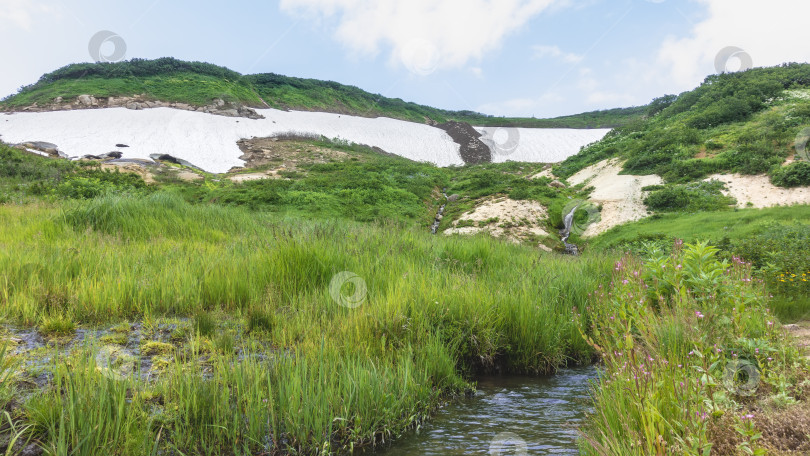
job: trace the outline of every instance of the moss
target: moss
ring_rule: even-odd
[[[111,333],[100,337],[100,341],[106,344],[126,345],[128,341],[128,337],[127,334],[121,333]]]
[[[170,354],[174,352],[175,346],[171,344],[157,341],[146,341],[141,344],[141,354],[149,356]]]

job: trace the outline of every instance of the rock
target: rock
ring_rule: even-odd
[[[479,138],[483,135],[473,128],[469,123],[453,121],[449,121],[438,125],[435,127],[445,131],[460,147],[460,155],[465,164],[473,164],[488,163],[492,162],[492,150]]]
[[[453,194],[447,197],[447,199],[448,202],[455,202],[459,200],[460,199],[460,195],[456,194]]]
[[[36,150],[47,154],[53,157],[58,157],[65,155],[58,150],[58,146],[52,143],[45,142],[41,141],[31,141],[19,144],[25,148]]]
[[[265,117],[262,115],[257,113],[254,109],[243,106],[238,107],[238,115],[242,117],[253,119],[262,119]]]
[[[565,245],[564,243],[565,247],[564,253],[568,255],[576,256],[579,254],[578,249],[578,248],[575,244],[571,244],[566,242]]]
[[[216,113],[220,115],[231,117],[239,117],[239,112],[235,109],[229,109],[225,110],[217,111]]]
[[[201,170],[201,169],[189,162],[185,160],[172,156],[168,154],[150,154],[150,158],[154,160],[159,162],[161,161],[186,166],[194,169]]]
[[[220,108],[225,106],[225,101],[221,99],[215,99],[212,104],[214,105],[212,106],[218,107]]]
[[[442,220],[444,216],[441,214],[440,214],[436,216],[435,220],[440,221]]]
[[[557,180],[553,180],[552,182],[548,184],[550,187],[559,188],[566,188],[566,185],[561,182],[562,181]]]
[[[120,159],[123,154],[118,151],[112,151],[102,155],[85,155],[81,157],[81,159],[90,160],[99,160]]]
[[[84,95],[79,95],[77,98],[77,104],[87,107],[91,107],[98,106],[98,103],[96,98],[90,95],[82,94]]]
[[[61,104],[63,101],[63,97],[61,96],[59,96],[54,99],[54,103],[59,104]]]

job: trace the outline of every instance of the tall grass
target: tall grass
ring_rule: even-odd
[[[191,205],[176,196],[158,193],[146,197],[109,196],[56,208],[0,206],[0,280],[3,317],[25,324],[39,324],[56,316],[84,325],[173,316],[191,317],[192,335],[176,352],[159,355],[169,362],[156,381],[131,379],[115,383],[95,364],[92,347],[78,351],[77,358],[59,360],[53,368],[56,381],[24,406],[41,445],[53,454],[139,453],[158,448],[190,454],[313,453],[345,450],[389,439],[425,416],[441,397],[467,387],[465,374],[500,367],[509,372],[548,372],[567,364],[590,361],[594,352],[580,335],[588,321],[587,292],[610,279],[610,257],[562,258],[486,237],[438,237],[396,224],[361,225],[348,222],[278,219],[237,208]],[[342,271],[351,271],[365,286],[355,308],[341,298],[355,292],[333,283]],[[249,332],[232,339],[214,319],[220,316]],[[241,346],[238,359],[234,355],[233,344]]]

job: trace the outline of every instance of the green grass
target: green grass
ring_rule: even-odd
[[[41,105],[51,103],[56,98],[61,96],[65,102],[73,102],[79,95],[90,94],[96,97],[121,97],[145,94],[147,100],[158,100],[166,102],[180,102],[196,106],[208,105],[217,98],[230,102],[254,106],[261,105],[260,99],[249,86],[210,76],[191,73],[177,73],[169,75],[160,75],[144,77],[124,77],[111,79],[98,77],[87,77],[80,79],[60,79],[17,94],[3,103],[9,107],[27,106],[37,103]]]
[[[149,452],[153,446],[196,454],[241,454],[287,449],[311,453],[317,448],[345,449],[398,434],[431,411],[441,398],[467,386],[466,375],[498,366],[508,372],[548,372],[567,364],[589,362],[593,353],[580,335],[587,316],[572,311],[587,308],[587,291],[609,279],[610,257],[595,255],[580,258],[539,258],[536,250],[488,238],[446,238],[394,224],[361,225],[350,222],[282,219],[237,208],[189,204],[175,195],[157,193],[150,195],[111,196],[53,206],[0,205],[0,272],[2,318],[28,325],[55,318],[107,328],[123,321],[143,321],[144,328],[155,328],[156,317],[192,317],[192,331],[168,344],[147,333],[140,344],[140,356],[151,357],[158,379],[114,382],[96,366],[95,347],[78,345],[68,359],[58,355],[49,369],[60,381],[29,399],[18,412],[42,446],[54,452]],[[340,271],[354,271],[368,290],[357,309],[344,307],[334,295],[332,281]],[[350,287],[336,293],[353,294]]]
[[[611,229],[589,240],[589,246],[597,249],[636,245],[644,241],[664,239],[668,245],[676,238],[691,242],[701,240],[722,243],[724,239],[736,241],[746,238],[771,223],[788,224],[799,222],[806,223],[810,216],[810,206],[804,205],[777,207],[762,209],[738,209],[720,212],[702,212],[690,214],[676,213],[657,215],[643,220],[622,225]]]
[[[700,87],[677,96],[663,97],[649,106],[645,118],[616,129],[599,142],[587,147],[580,153],[555,166],[555,175],[569,177],[582,168],[605,159],[619,157],[625,160],[624,169],[631,174],[658,174],[670,183],[689,183],[715,173],[734,172],[745,174],[770,173],[777,185],[794,186],[807,181],[806,165],[792,165],[789,171],[780,170],[780,165],[796,151],[793,143],[810,121],[810,102],[806,98],[810,65],[790,64],[779,67],[754,69],[750,71],[709,76]]]
[[[594,290],[592,343],[602,354],[604,370],[594,393],[596,409],[585,430],[582,453],[595,455],[708,454],[765,454],[765,448],[785,448],[786,440],[768,424],[770,419],[784,419],[793,407],[801,414],[802,382],[808,374],[808,365],[769,310],[770,303],[762,287],[752,280],[750,264],[720,261],[716,250],[703,244],[677,246],[673,254],[648,257],[643,262],[627,256],[614,268],[614,280],[610,288]],[[768,405],[778,400],[784,405],[775,408]]]
[[[242,75],[226,68],[199,62],[185,62],[170,57],[152,60],[136,59],[125,62],[69,65],[42,76],[39,81],[2,100],[0,107],[17,108],[37,103],[47,105],[59,96],[65,101],[72,101],[84,93],[98,97],[146,95],[147,99],[171,102],[181,102],[197,106],[208,105],[216,98],[253,107],[272,107],[282,109],[326,111],[370,117],[382,116],[422,123],[429,119],[440,123],[450,120],[466,121],[477,125],[549,128],[605,128],[618,126],[640,119],[645,111],[643,107],[613,109],[547,119],[494,117],[470,111],[447,111],[366,92],[356,87],[333,82],[298,78],[272,74]]]

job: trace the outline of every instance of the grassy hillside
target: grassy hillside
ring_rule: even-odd
[[[554,168],[557,175],[567,177],[586,166],[611,157],[626,159],[625,170],[633,174],[659,174],[670,184],[691,182],[715,173],[734,172],[745,174],[770,173],[774,184],[784,186],[810,185],[810,164],[806,160],[782,167],[787,158],[795,156],[794,142],[800,132],[810,124],[810,64],[787,64],[779,67],[754,69],[743,72],[708,76],[700,87],[676,96],[672,95],[659,98],[646,107],[646,117],[614,130],[603,140],[589,147]]]
[[[170,190],[192,203],[209,203],[244,207],[253,211],[313,219],[332,218],[363,222],[395,221],[427,230],[441,205],[447,203],[440,190],[446,190],[447,195],[458,194],[461,198],[448,204],[441,228],[446,228],[483,197],[506,196],[519,201],[536,201],[551,209],[546,231],[553,233],[562,223],[561,209],[573,198],[582,198],[585,194],[576,189],[562,189],[548,186],[549,179],[528,179],[543,168],[543,164],[515,162],[458,167],[440,168],[430,164],[414,162],[398,156],[384,155],[368,147],[331,140],[303,138],[282,143],[287,150],[299,150],[302,157],[326,149],[343,155],[339,159],[297,158],[296,164],[276,162],[245,170],[246,173],[257,173],[273,168],[282,169],[275,178],[234,183],[228,176],[204,174],[202,180],[191,182],[178,180],[171,169],[161,168],[153,172],[158,184],[148,187],[136,175],[101,170],[94,162],[73,162],[40,157],[0,144],[0,202],[24,203],[34,200],[87,199],[113,192],[136,192],[146,195],[158,189]],[[533,240],[554,247],[561,247],[556,236]]]
[[[333,82],[298,78],[272,74],[242,75],[233,71],[207,63],[178,61],[169,57],[155,60],[136,59],[114,63],[76,64],[67,66],[45,75],[36,83],[22,88],[18,93],[5,98],[0,104],[0,108],[13,109],[37,103],[41,105],[50,103],[59,96],[68,102],[85,93],[97,97],[145,95],[154,100],[180,102],[200,106],[208,104],[217,98],[254,107],[335,112],[370,117],[384,116],[423,123],[428,119],[441,123],[450,120],[466,121],[476,125],[557,128],[602,128],[619,126],[641,118],[645,108],[611,109],[549,119],[501,118],[468,111],[458,112],[443,110],[369,93],[358,88]]]

